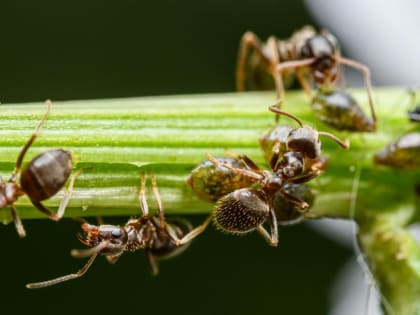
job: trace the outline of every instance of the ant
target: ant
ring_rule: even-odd
[[[82,229],[86,236],[79,235],[79,239],[82,243],[92,248],[83,250],[71,250],[71,256],[79,258],[90,257],[86,264],[76,273],[41,282],[27,284],[26,287],[30,289],[36,289],[50,286],[70,280],[82,277],[91,266],[98,254],[104,255],[110,263],[114,264],[124,252],[128,251],[133,252],[139,250],[145,250],[146,255],[150,270],[153,275],[158,275],[158,259],[163,259],[172,257],[177,255],[187,248],[191,240],[203,232],[210,221],[210,218],[206,219],[204,223],[193,229],[188,221],[182,220],[178,222],[169,223],[165,220],[163,208],[158,189],[156,180],[153,174],[150,175],[153,192],[155,196],[157,204],[157,214],[150,217],[148,205],[145,194],[146,178],[144,173],[141,174],[141,187],[139,193],[139,198],[142,216],[137,218],[131,218],[123,227],[112,225],[101,225],[97,226],[86,223],[82,223]]]
[[[268,109],[276,114],[288,117],[298,123],[299,129],[286,125],[275,126],[262,136],[259,141],[265,157],[272,169],[280,167],[287,178],[293,178],[293,183],[302,183],[320,175],[321,171],[325,169],[327,162],[325,158],[321,156],[321,144],[319,136],[325,136],[333,140],[346,150],[350,144],[341,140],[332,134],[327,132],[317,130],[307,125],[304,125],[297,117],[278,108],[282,101],[282,99],[275,104],[270,106]]]
[[[77,174],[72,176],[68,187],[61,202],[57,213],[52,212],[44,206],[41,202],[51,197],[61,190],[66,182],[71,172],[72,166],[72,158],[70,152],[60,149],[49,150],[40,154],[32,159],[20,173],[20,169],[25,155],[28,150],[36,138],[48,115],[51,107],[51,103],[48,99],[46,102],[47,108],[43,117],[37,126],[34,132],[20,152],[16,161],[15,168],[7,182],[0,177],[0,210],[8,206],[10,207],[13,220],[18,234],[21,238],[27,235],[14,204],[19,197],[26,194],[34,206],[54,221],[58,221],[64,214],[67,205],[71,196],[74,183]],[[20,183],[16,182],[20,174]]]
[[[294,33],[289,39],[279,40],[274,36],[270,36],[266,43],[262,43],[256,34],[248,31],[242,37],[240,44],[237,66],[236,79],[237,90],[242,92],[245,88],[246,71],[248,62],[253,69],[257,68],[269,73],[273,77],[276,88],[278,98],[283,100],[285,96],[282,75],[286,75],[295,74],[298,80],[308,96],[312,97],[311,81],[314,80],[321,90],[331,90],[337,79],[339,71],[339,65],[346,65],[359,71],[363,74],[373,122],[376,129],[376,116],[373,103],[369,68],[361,63],[342,57],[337,40],[330,32],[323,30],[318,33],[311,26],[306,26]],[[251,58],[249,58],[250,51],[252,51]]]
[[[321,146],[319,135],[328,136],[344,148],[348,148],[348,145],[329,133],[319,132],[308,126],[303,125],[299,119],[291,114],[278,110],[276,104],[269,107],[270,111],[294,119],[300,126],[289,133],[287,139],[287,152],[280,152],[278,145],[274,145],[274,152],[269,164],[271,171],[260,169],[248,156],[241,154],[236,157],[247,166],[243,168],[235,168],[207,154],[207,158],[217,166],[221,166],[248,177],[253,181],[253,186],[237,189],[222,197],[216,203],[215,210],[213,215],[215,224],[224,231],[235,234],[240,234],[257,230],[270,245],[277,246],[278,242],[277,218],[276,211],[281,212],[282,203],[274,203],[274,195],[281,194],[286,201],[298,206],[298,211],[302,212],[309,207],[308,203],[286,190],[286,184],[302,184],[318,176],[325,167],[325,162],[320,158]],[[269,219],[271,233],[267,232],[263,225]]]

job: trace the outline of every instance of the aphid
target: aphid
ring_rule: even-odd
[[[392,168],[415,169],[420,169],[420,132],[411,132],[406,134],[405,134],[399,138],[394,142],[388,145],[374,156],[374,161],[376,164],[388,166]]]
[[[415,90],[411,89],[410,89],[409,93],[410,93],[412,100],[412,110],[411,108],[408,112],[408,115],[409,119],[413,122],[420,122],[420,104],[416,104],[416,100],[415,98],[416,94]]]
[[[221,197],[237,189],[241,188],[248,187],[252,184],[252,180],[248,177],[240,173],[235,172],[225,167],[215,164],[208,160],[206,160],[193,169],[187,179],[188,184],[199,198],[206,201],[216,201]],[[244,162],[236,157],[221,157],[215,158],[222,163],[229,165],[233,168],[247,168]]]
[[[26,234],[14,204],[19,197],[26,194],[34,206],[53,220],[57,221],[63,216],[71,195],[75,179],[77,175],[72,176],[68,187],[61,202],[57,213],[52,212],[44,206],[41,202],[51,197],[63,188],[70,174],[72,167],[72,158],[70,152],[60,149],[49,150],[35,157],[26,165],[24,169],[20,172],[22,162],[26,153],[36,138],[47,117],[51,107],[51,101],[46,101],[47,109],[44,116],[38,124],[34,132],[19,154],[16,163],[15,168],[7,182],[4,182],[0,177],[0,210],[8,206],[10,207],[15,226],[19,236],[23,238]],[[20,183],[16,182],[20,175]]]
[[[115,263],[124,252],[128,251],[133,252],[139,250],[144,250],[146,255],[150,270],[153,275],[158,275],[158,260],[172,257],[177,255],[187,248],[191,240],[204,231],[210,221],[210,217],[202,224],[193,230],[190,223],[184,220],[180,220],[169,223],[165,220],[164,212],[155,177],[151,174],[152,187],[157,203],[157,213],[154,217],[149,215],[149,210],[145,194],[146,179],[144,172],[141,177],[141,188],[139,194],[139,199],[142,212],[142,216],[137,218],[132,218],[123,227],[112,225],[102,225],[96,226],[85,223],[81,225],[85,235],[79,236],[79,240],[84,244],[90,247],[90,249],[71,251],[72,256],[80,258],[90,257],[86,264],[76,273],[41,282],[28,284],[25,287],[32,289],[36,289],[54,285],[66,281],[82,277],[87,271],[92,264],[96,257],[100,254],[104,255],[110,263]]]
[[[319,88],[311,103],[311,107],[316,117],[327,124],[339,130],[359,131],[366,132],[371,132],[376,130],[376,121],[371,117],[366,116],[361,107],[351,95],[344,91],[340,90],[335,90],[325,91]]]
[[[339,49],[337,40],[332,34],[325,30],[318,33],[310,26],[306,26],[296,32],[288,39],[284,40],[280,40],[271,35],[264,45],[253,32],[246,32],[243,36],[241,40],[238,58],[236,77],[236,83],[238,91],[244,91],[250,52],[252,51],[252,62],[251,67],[262,69],[272,75],[275,83],[278,99],[284,99],[284,88],[282,75],[286,75],[295,74],[301,85],[309,96],[312,94],[311,89],[312,81],[314,81],[319,88],[325,90],[332,90],[338,76],[340,65],[346,65],[354,68],[363,74],[371,111],[371,115],[376,129],[376,120],[371,89],[370,72],[368,67],[355,61],[342,57]]]

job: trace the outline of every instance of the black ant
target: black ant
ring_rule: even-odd
[[[208,154],[208,159],[216,165],[221,166],[248,177],[254,182],[252,187],[248,187],[237,189],[222,197],[216,203],[214,215],[214,220],[217,226],[230,233],[239,234],[257,230],[267,241],[271,246],[276,246],[278,242],[277,218],[276,211],[282,212],[281,203],[275,204],[273,197],[279,193],[289,202],[297,206],[300,212],[309,207],[308,203],[286,190],[286,184],[302,184],[320,175],[325,165],[320,155],[321,151],[321,144],[318,135],[326,135],[346,149],[348,145],[329,133],[319,132],[308,126],[303,125],[297,117],[276,108],[277,104],[269,108],[272,112],[292,118],[299,123],[300,127],[292,130],[287,137],[287,149],[284,154],[275,146],[274,152],[269,164],[272,171],[261,170],[247,155],[237,155],[238,159],[245,163],[246,168],[236,168],[224,163]],[[263,225],[269,219],[271,233],[267,232]]]
[[[321,171],[326,168],[326,159],[321,156],[321,144],[319,136],[325,136],[333,140],[342,147],[347,149],[350,143],[342,141],[334,135],[327,132],[319,131],[307,125],[304,125],[296,116],[278,109],[279,105],[282,101],[279,102],[269,107],[269,110],[277,114],[291,118],[299,124],[299,128],[295,128],[286,125],[282,126],[276,126],[263,136],[260,140],[260,144],[266,158],[269,162],[271,169],[280,168],[285,176],[289,178],[293,178],[293,183],[302,183],[320,175]],[[272,150],[266,150],[271,146]]]
[[[28,150],[36,138],[48,115],[51,107],[51,102],[46,100],[47,109],[43,117],[36,127],[35,131],[19,153],[15,166],[15,168],[7,182],[4,182],[0,177],[0,210],[9,205],[15,226],[19,236],[23,238],[26,234],[14,204],[19,197],[26,194],[34,206],[53,220],[57,221],[63,216],[71,195],[75,179],[77,175],[72,176],[68,187],[61,202],[57,213],[52,212],[44,206],[41,202],[51,197],[61,190],[66,182],[71,172],[72,166],[72,158],[70,152],[60,149],[49,150],[33,158],[20,173],[20,169],[25,155]],[[16,182],[20,174],[20,183]]]
[[[270,36],[266,43],[262,43],[254,33],[246,31],[241,40],[238,58],[236,77],[236,82],[237,90],[242,91],[245,89],[246,72],[250,49],[253,51],[251,67],[261,69],[270,74],[274,78],[278,99],[285,99],[284,86],[282,76],[284,74],[295,74],[301,85],[307,94],[311,97],[312,93],[311,84],[311,80],[314,80],[319,88],[325,91],[330,91],[335,83],[339,72],[339,65],[346,65],[354,68],[358,70],[363,74],[371,111],[372,120],[376,129],[376,117],[373,104],[372,91],[369,68],[364,65],[341,56],[336,38],[329,32],[325,30],[318,33],[311,26],[306,26],[294,33],[289,39],[283,40],[279,40],[274,36]]]
[[[152,187],[157,203],[157,213],[154,217],[149,215],[149,210],[145,194],[146,178],[144,173],[142,173],[141,180],[141,187],[139,193],[139,199],[142,212],[142,216],[137,218],[130,219],[123,227],[112,225],[102,225],[96,226],[85,223],[81,225],[86,236],[79,236],[79,241],[92,248],[84,250],[71,250],[71,256],[79,258],[90,257],[86,264],[76,273],[41,282],[28,284],[25,287],[32,289],[36,289],[54,285],[66,281],[82,277],[87,271],[99,253],[105,256],[110,263],[116,263],[120,256],[127,251],[133,252],[139,250],[145,250],[146,255],[150,270],[153,275],[158,275],[158,259],[163,259],[172,257],[177,255],[187,248],[191,240],[204,231],[210,221],[210,217],[201,225],[193,229],[188,221],[182,220],[171,223],[166,222],[164,212],[155,177],[151,174]]]

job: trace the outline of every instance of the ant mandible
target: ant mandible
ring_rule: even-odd
[[[279,40],[274,36],[270,36],[265,44],[261,42],[255,34],[251,32],[246,32],[243,36],[241,40],[238,58],[236,77],[236,82],[237,90],[242,91],[245,89],[246,70],[251,47],[254,52],[254,59],[252,67],[258,67],[270,73],[274,80],[278,98],[283,100],[285,96],[282,75],[287,74],[294,73],[307,94],[312,98],[311,79],[314,80],[321,90],[331,90],[338,76],[339,70],[339,65],[346,65],[359,71],[363,74],[371,112],[372,119],[375,125],[377,121],[373,103],[371,82],[369,68],[362,64],[341,56],[338,43],[335,37],[329,32],[325,30],[318,33],[311,26],[306,26],[294,33],[289,39],[283,40]]]
[[[20,169],[25,155],[28,150],[36,138],[48,115],[51,107],[51,103],[48,99],[46,102],[47,108],[43,117],[37,126],[34,132],[20,152],[16,161],[15,168],[7,182],[0,178],[0,209],[10,206],[12,216],[17,232],[21,238],[27,235],[14,204],[19,197],[26,194],[29,198],[32,204],[51,219],[57,221],[63,216],[71,195],[75,179],[77,174],[71,176],[69,185],[59,206],[57,213],[52,212],[40,202],[51,197],[61,190],[69,177],[72,167],[72,158],[70,152],[60,149],[49,150],[40,154],[32,159],[20,173]],[[20,174],[20,183],[16,182]]]
[[[146,178],[144,173],[142,173],[141,180],[141,188],[139,192],[139,198],[142,215],[141,217],[131,219],[122,227],[114,225],[101,225],[97,226],[86,223],[82,223],[82,228],[86,236],[79,236],[79,241],[92,248],[81,250],[71,250],[71,256],[79,258],[90,257],[86,264],[76,273],[67,275],[50,280],[34,283],[27,284],[26,287],[32,289],[43,288],[70,280],[82,277],[88,270],[98,255],[101,254],[105,256],[110,263],[116,263],[120,256],[127,251],[133,252],[139,250],[145,250],[146,255],[150,270],[153,275],[158,275],[158,259],[170,258],[179,254],[186,248],[193,239],[204,231],[210,221],[210,216],[204,222],[193,230],[189,221],[182,220],[170,223],[166,222],[163,208],[154,174],[150,174],[153,192],[155,196],[157,204],[157,214],[150,217],[148,205],[145,194]]]

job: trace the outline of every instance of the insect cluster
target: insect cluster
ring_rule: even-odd
[[[267,109],[275,115],[275,125],[261,136],[259,143],[268,168],[261,167],[245,154],[228,151],[226,157],[215,157],[206,152],[207,160],[197,165],[188,176],[187,183],[199,199],[214,203],[214,210],[204,222],[195,228],[185,219],[166,219],[155,176],[152,172],[149,177],[157,205],[155,215],[150,215],[146,194],[147,175],[140,173],[140,188],[138,196],[141,212],[140,216],[130,219],[122,226],[99,223],[95,225],[84,222],[78,240],[89,248],[70,251],[73,257],[88,258],[84,266],[77,272],[50,280],[27,284],[27,288],[34,289],[47,287],[84,276],[98,255],[104,255],[110,263],[115,263],[124,252],[144,251],[151,274],[158,275],[158,260],[178,255],[187,248],[191,241],[203,232],[212,221],[219,230],[233,234],[242,234],[257,231],[270,246],[278,246],[278,227],[297,223],[311,217],[310,208],[315,200],[315,194],[309,183],[328,169],[328,158],[322,154],[321,137],[328,138],[347,150],[349,143],[328,132],[320,131],[304,123],[292,113],[283,110],[282,106],[286,101],[284,89],[295,75],[309,97],[314,114],[323,121],[339,130],[375,132],[377,123],[372,96],[369,70],[366,66],[341,56],[337,41],[333,35],[326,31],[317,32],[311,27],[307,26],[293,34],[289,39],[279,40],[272,35],[264,44],[251,32],[244,33],[240,45],[236,79],[239,92],[249,87],[262,89],[267,87],[264,76],[274,82],[279,100]],[[57,221],[62,217],[72,194],[75,181],[81,169],[70,175],[73,166],[71,152],[61,149],[49,150],[32,159],[21,172],[22,162],[27,152],[37,137],[49,114],[51,103],[47,100],[47,110],[30,138],[19,153],[13,172],[7,182],[0,181],[0,210],[9,205],[19,237],[26,235],[14,204],[20,196],[27,195],[33,205],[53,220]],[[396,166],[400,162],[405,166],[418,165],[420,136],[418,132],[405,135],[379,153],[375,158],[376,163]],[[367,116],[349,93],[336,89],[340,65],[347,65],[360,71],[364,75],[371,116]],[[64,187],[67,180],[69,184],[56,214],[40,203],[53,196]],[[408,113],[411,121],[418,121],[419,106]],[[280,123],[281,116],[293,121],[294,125]],[[313,87],[317,93],[312,96]]]

